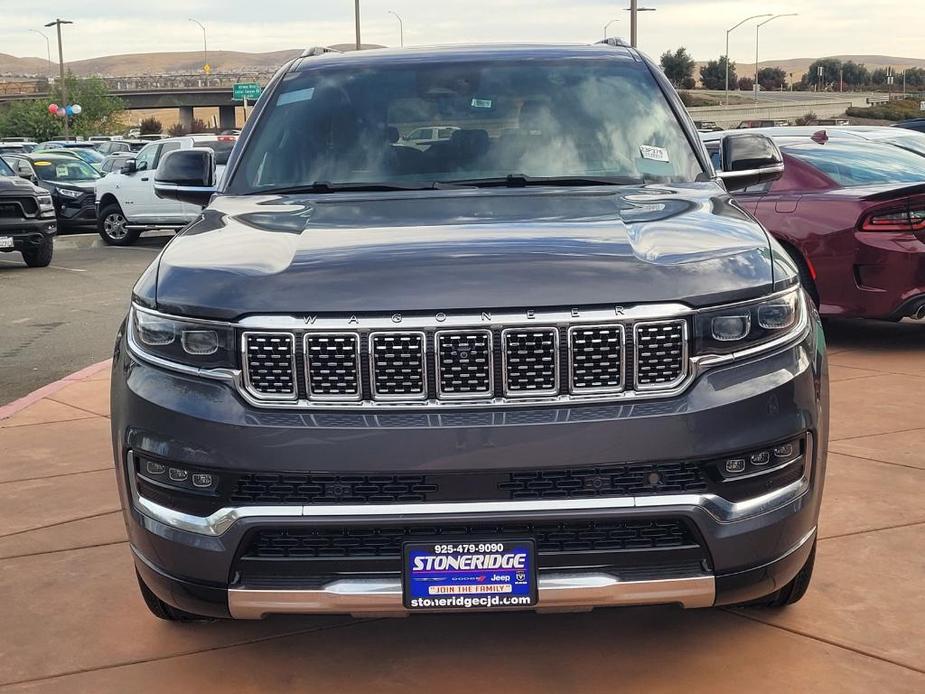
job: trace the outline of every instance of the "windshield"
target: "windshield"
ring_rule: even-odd
[[[288,74],[263,113],[228,190],[235,194],[310,186],[314,183],[430,183],[503,177],[515,174],[538,178],[590,177],[672,182],[693,181],[702,170],[694,151],[655,80],[643,65],[610,59],[532,60],[500,62],[387,65],[380,68],[316,68]]]
[[[13,176],[15,175],[13,171],[5,161],[0,157],[0,175],[5,176]]]
[[[82,181],[99,179],[100,175],[89,165],[78,159],[66,159],[61,158],[53,160],[34,160],[33,165],[37,175],[41,180],[58,182],[63,181]]]
[[[887,183],[925,182],[925,157],[899,147],[868,142],[829,142],[823,145],[781,147],[786,153],[808,163],[821,171],[842,186],[848,187]]]

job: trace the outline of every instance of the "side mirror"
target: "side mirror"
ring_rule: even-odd
[[[121,174],[130,174],[135,173],[137,169],[135,159],[129,159],[124,163],[120,169]]]
[[[721,141],[722,169],[717,175],[724,181],[729,192],[776,180],[782,176],[784,169],[783,157],[777,145],[766,135],[754,133],[738,133],[725,136]]]
[[[163,199],[170,199],[205,207],[209,202],[216,189],[214,152],[207,148],[191,148],[171,151],[162,158],[155,174],[154,189],[156,196]]]

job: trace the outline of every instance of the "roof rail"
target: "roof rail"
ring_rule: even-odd
[[[618,37],[608,37],[608,38],[595,42],[598,44],[604,44],[609,45],[615,47],[631,47],[624,40]]]
[[[315,46],[313,47],[307,48],[301,53],[299,57],[301,58],[317,56],[321,55],[325,53],[334,52],[340,53],[341,51],[335,49],[322,46]]]

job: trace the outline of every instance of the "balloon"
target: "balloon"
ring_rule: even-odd
[[[67,105],[65,109],[65,113],[67,117],[69,117],[74,115],[73,111],[73,107],[71,105]]]
[[[48,106],[48,110],[50,114],[55,115],[58,110],[59,106],[53,103]]]
[[[72,109],[73,115],[79,115],[82,111],[82,107],[78,104],[73,104]]]
[[[67,116],[66,109],[62,107],[59,107],[55,115],[59,117],[64,118]]]

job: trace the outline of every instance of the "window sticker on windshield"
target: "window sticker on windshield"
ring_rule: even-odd
[[[649,145],[640,145],[640,151],[642,158],[662,162],[669,162],[668,150],[660,147]]]
[[[471,101],[471,107],[475,108],[479,108],[488,109],[492,108],[492,99],[485,99],[473,98]]]
[[[46,161],[35,161],[34,164],[36,166],[50,166],[52,162]]]
[[[59,165],[55,167],[56,172],[56,176],[60,178],[68,177],[68,169],[67,165]]]
[[[284,105],[298,102],[311,100],[313,97],[314,89],[313,87],[282,93],[278,98],[277,105]]]

